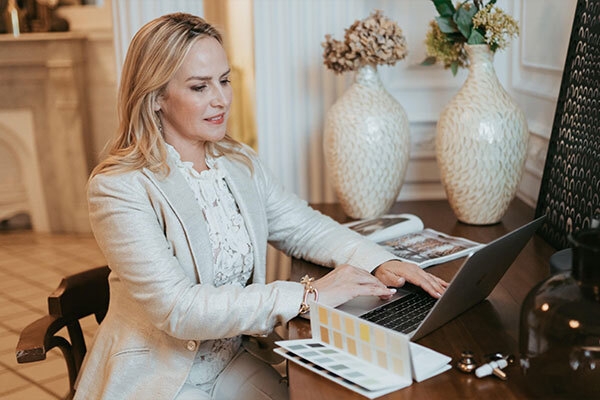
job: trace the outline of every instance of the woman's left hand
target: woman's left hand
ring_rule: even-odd
[[[400,287],[409,282],[422,288],[432,296],[439,299],[448,285],[444,280],[426,272],[415,264],[404,262],[397,260],[391,260],[382,264],[374,270],[373,274],[383,283],[387,286],[394,287]]]

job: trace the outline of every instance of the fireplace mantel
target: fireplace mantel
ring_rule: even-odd
[[[57,232],[89,232],[85,187],[90,168],[88,131],[86,127],[88,114],[85,87],[85,36],[70,32],[60,33],[25,33],[16,38],[10,35],[0,35],[0,111],[4,114],[13,112],[16,116],[23,115],[23,110],[29,110],[33,121],[33,152],[21,152],[22,144],[14,142],[22,135],[18,124],[12,123],[10,127],[0,121],[0,146],[9,146],[8,152],[16,155],[15,176],[22,175],[29,186],[26,190],[28,197],[23,206],[32,215],[44,216],[32,219],[33,230]],[[26,170],[37,166],[37,175]],[[36,160],[26,158],[35,156]]]

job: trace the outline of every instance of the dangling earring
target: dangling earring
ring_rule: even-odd
[[[163,128],[162,123],[162,122],[158,113],[158,111],[155,112],[156,116],[156,121],[158,128],[159,132],[164,136]]]

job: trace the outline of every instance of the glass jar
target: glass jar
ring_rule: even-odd
[[[520,363],[529,387],[535,395],[570,396],[600,398],[600,229],[589,229],[580,231],[568,237],[572,247],[572,271],[553,275],[539,283],[529,292],[522,305],[520,321]]]

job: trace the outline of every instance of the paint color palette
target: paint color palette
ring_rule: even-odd
[[[279,341],[275,343],[281,347],[273,350],[286,358],[324,377],[364,396],[372,399],[411,385],[413,379],[419,382],[441,373],[451,368],[449,364],[451,358],[428,348],[410,342],[408,336],[361,319],[337,309],[313,302],[310,306],[311,310],[311,339]]]
[[[412,384],[412,379],[409,340],[408,336],[376,325],[335,309],[314,302],[311,306],[311,323],[312,339],[280,341],[276,343],[282,347],[274,350],[288,359],[305,367],[320,375],[369,398],[375,398]]]
[[[333,346],[380,368],[402,377],[411,378],[411,371],[409,341],[408,336],[361,319],[333,308],[315,303],[311,313],[311,328],[313,335],[313,339]],[[312,329],[313,325],[319,329]]]
[[[392,388],[397,389],[399,385],[402,386],[398,376],[385,369],[379,367],[322,342],[318,342],[313,339],[303,339],[277,342],[286,352],[281,354],[289,359],[300,364],[311,365],[315,368],[321,370],[329,371],[337,377],[369,391],[377,391],[388,388]],[[410,377],[404,382],[406,386],[410,385],[412,381]]]
[[[307,369],[355,392],[367,398],[372,399],[376,398],[411,384],[409,383],[396,381],[394,386],[390,386],[377,390],[364,388],[362,385],[367,385],[374,388],[373,384],[382,381],[380,376],[375,376],[375,371],[368,366],[361,369],[360,364],[347,363],[347,360],[339,359],[335,355],[332,359],[331,353],[316,360],[319,364],[311,361],[313,356],[309,355],[311,359],[304,358],[304,356],[291,350],[286,349],[288,345],[297,346],[301,344],[303,347],[296,347],[297,351],[310,345],[321,344],[310,339],[276,342],[282,347],[274,349],[274,351],[291,361],[298,364]]]

